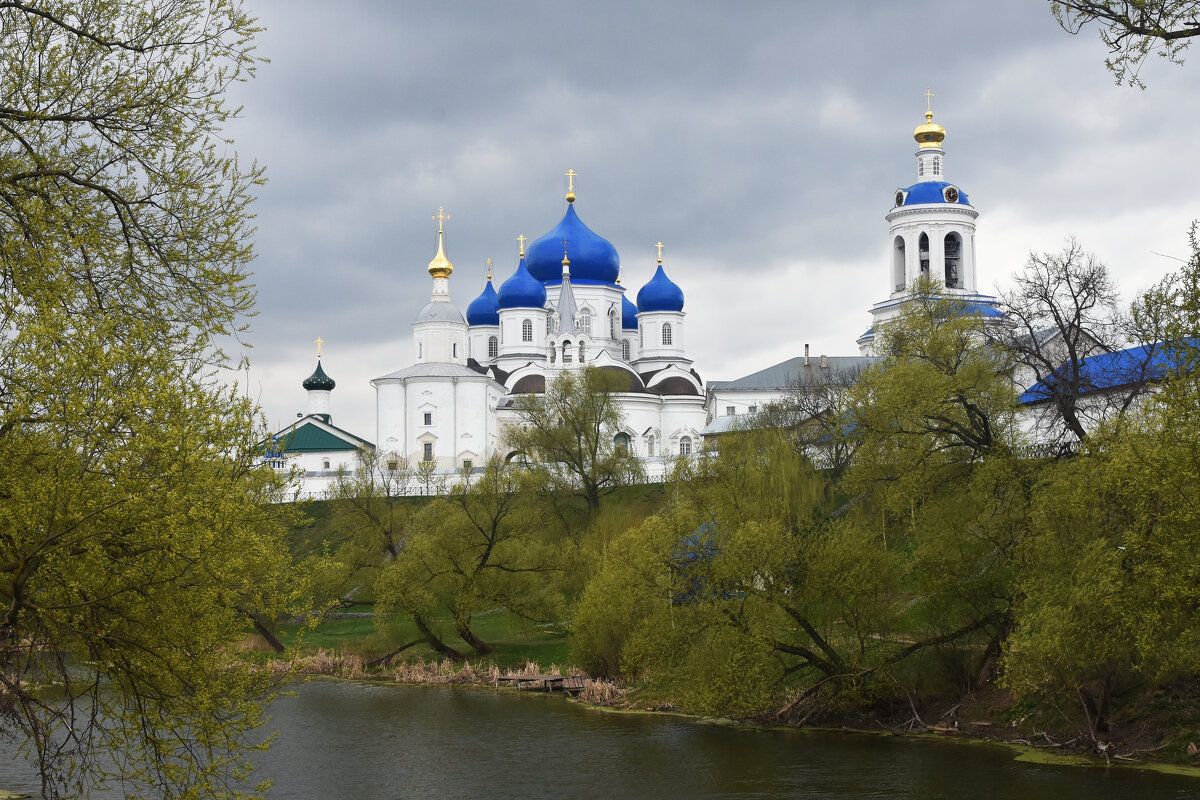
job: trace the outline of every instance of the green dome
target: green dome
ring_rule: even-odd
[[[313,374],[303,381],[302,385],[305,390],[324,390],[328,391],[334,389],[336,384],[334,380],[326,375],[321,366],[320,359]]]

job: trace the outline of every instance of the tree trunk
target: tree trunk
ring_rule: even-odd
[[[465,656],[455,649],[446,644],[429,626],[427,622],[419,612],[412,611],[411,615],[418,630],[433,650],[439,654],[456,662],[461,662],[465,660]]]
[[[263,614],[258,612],[253,612],[248,614],[257,633],[262,636],[276,653],[282,653],[286,651],[286,647],[273,631],[274,623]]]
[[[493,647],[479,638],[470,628],[470,615],[461,613],[456,610],[454,615],[455,627],[457,634],[480,655],[486,655],[494,651]]]

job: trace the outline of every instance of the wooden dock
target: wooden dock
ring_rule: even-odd
[[[514,685],[519,689],[528,689],[538,691],[552,692],[559,691],[571,694],[576,694],[582,691],[587,679],[583,676],[572,676],[541,674],[521,674],[517,675],[500,676],[497,680],[498,684]]]

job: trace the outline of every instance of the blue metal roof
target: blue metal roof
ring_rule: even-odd
[[[905,193],[904,202],[898,205],[910,206],[908,205],[935,203],[950,204],[946,199],[944,190],[954,185],[949,183],[940,181],[925,181],[913,185],[902,191]],[[953,205],[969,205],[969,200],[966,192],[959,187],[954,187],[958,192],[958,199]]]
[[[1080,383],[1085,392],[1103,391],[1131,384],[1141,380],[1161,380],[1180,368],[1184,361],[1181,352],[1161,343],[1153,344],[1087,356],[1078,363]],[[1038,381],[1017,397],[1020,404],[1031,404],[1055,398],[1054,381]],[[1069,374],[1071,364],[1063,364],[1058,371]]]

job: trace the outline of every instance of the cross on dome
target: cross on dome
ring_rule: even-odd
[[[317,356],[320,360],[322,353],[322,346],[324,341],[320,336],[314,342],[317,346]]]
[[[931,91],[932,90],[928,88],[922,95],[926,97],[927,103],[927,111],[931,113],[931,98],[936,95]]]
[[[443,234],[443,222],[451,219],[450,215],[445,215],[443,206],[439,206],[438,214],[432,216],[432,219],[438,221],[438,232]]]
[[[575,199],[575,196],[573,184],[574,177],[579,176],[573,169],[569,168],[567,172],[563,174],[569,179],[568,193],[567,191],[566,198],[568,203],[573,203]]]
[[[519,252],[519,256],[524,258],[525,252],[525,246],[526,238],[524,235],[520,235],[517,237],[519,244],[520,249]]]
[[[657,251],[657,259],[658,263],[662,264],[662,252],[664,247],[663,243],[660,241],[655,244]]]

